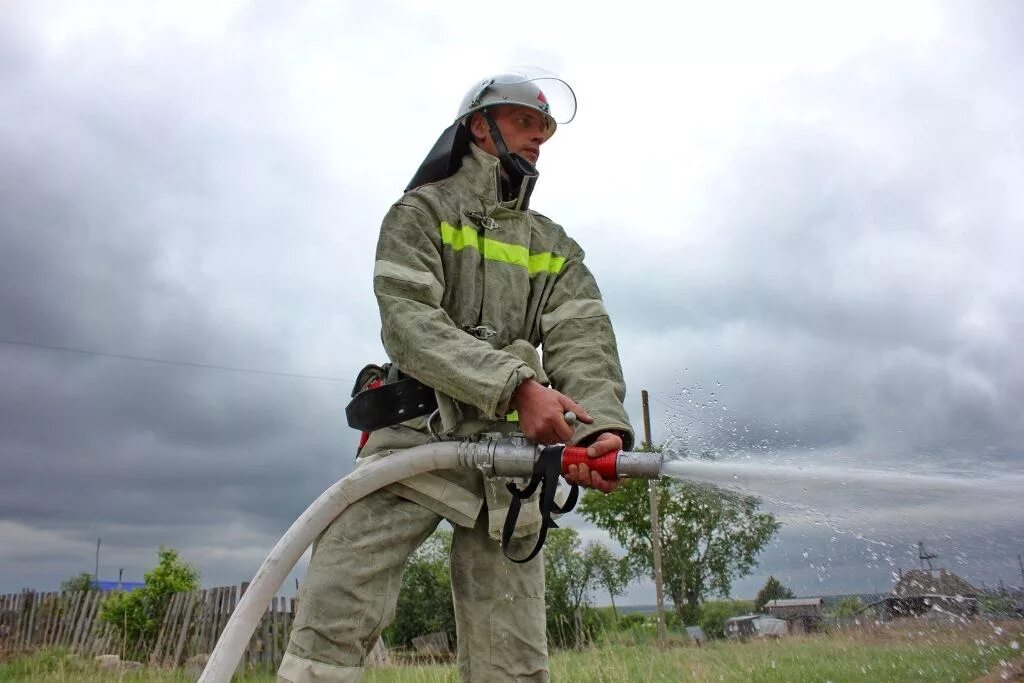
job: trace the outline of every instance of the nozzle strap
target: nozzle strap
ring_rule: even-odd
[[[535,463],[531,480],[525,488],[520,489],[512,482],[507,482],[507,487],[512,496],[508,512],[502,529],[501,544],[503,553],[511,562],[522,563],[530,561],[538,554],[545,542],[548,529],[558,527],[552,518],[553,513],[565,514],[574,508],[578,498],[579,488],[577,484],[572,484],[569,495],[564,506],[559,506],[555,501],[559,477],[562,471],[562,456],[564,445],[545,447]],[[541,525],[536,544],[530,553],[524,558],[511,557],[508,550],[521,508],[522,501],[532,496],[539,486],[541,491],[539,503],[541,518]]]

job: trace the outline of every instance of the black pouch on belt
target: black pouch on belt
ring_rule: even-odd
[[[346,408],[347,421],[350,427],[366,432],[371,432],[429,414],[437,409],[436,396],[433,389],[413,378],[402,374],[394,366],[386,365],[382,368],[375,366],[367,366],[360,374],[360,379],[371,369],[379,370],[384,377],[384,383],[374,386],[370,383],[358,381],[352,399]],[[359,389],[369,384],[369,388]]]

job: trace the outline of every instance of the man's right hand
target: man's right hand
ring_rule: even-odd
[[[532,442],[539,444],[568,443],[574,433],[574,428],[567,423],[564,416],[567,411],[572,411],[581,422],[590,424],[593,420],[582,406],[556,390],[542,385],[535,380],[529,378],[517,388],[512,397],[511,406],[518,412],[520,425],[523,435]]]

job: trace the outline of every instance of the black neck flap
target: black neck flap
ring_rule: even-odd
[[[464,157],[469,151],[470,136],[468,131],[461,121],[456,121],[443,132],[429,152],[405,190],[407,192],[426,184],[439,181],[454,175],[461,167]]]
[[[578,498],[579,488],[577,484],[572,484],[568,498],[564,506],[557,506],[555,500],[561,468],[564,445],[545,447],[535,463],[531,480],[525,488],[520,490],[513,482],[508,482],[507,487],[512,496],[508,512],[502,530],[501,545],[504,556],[515,563],[524,563],[533,559],[543,547],[548,529],[558,528],[552,517],[553,513],[565,514],[574,508]],[[510,555],[508,550],[523,501],[533,495],[539,485],[541,489],[539,504],[542,519],[537,541],[532,551],[524,558],[515,558]]]

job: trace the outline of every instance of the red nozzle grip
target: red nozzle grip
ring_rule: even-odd
[[[567,474],[570,465],[584,463],[592,470],[596,470],[604,479],[609,481],[617,479],[617,466],[618,452],[610,452],[595,458],[588,457],[586,447],[565,447],[562,456],[562,473]]]

